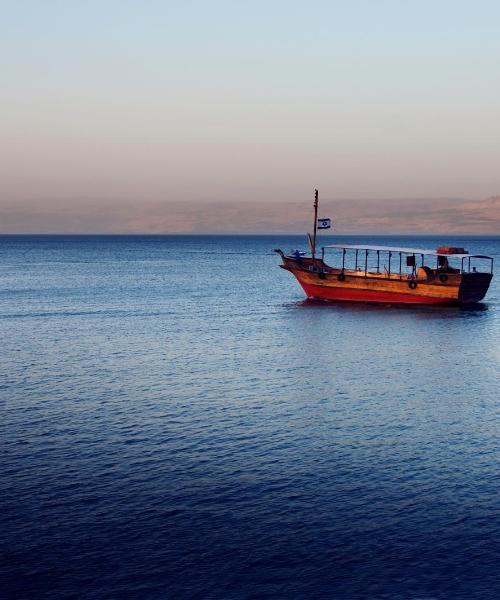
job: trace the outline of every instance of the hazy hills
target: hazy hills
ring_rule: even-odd
[[[302,203],[277,200],[266,202],[249,201],[232,204],[225,202],[138,202],[133,203],[84,201],[73,203],[47,201],[34,207],[23,207],[18,203],[0,206],[0,233],[286,233],[291,232],[302,233],[312,227],[312,201],[307,199]],[[335,232],[341,233],[445,233],[500,234],[500,195],[482,200],[446,199],[356,200],[321,200],[320,216],[333,218]]]

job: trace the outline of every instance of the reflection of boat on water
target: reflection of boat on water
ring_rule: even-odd
[[[330,220],[317,218],[318,202],[318,193],[316,189],[314,208],[314,235],[310,237],[311,257],[302,252],[296,251],[288,255],[277,249],[283,261],[280,266],[294,275],[310,299],[425,304],[468,304],[477,302],[484,298],[493,276],[493,259],[489,256],[469,254],[464,248],[440,247],[436,250],[342,244],[330,244],[321,248],[321,258],[316,256],[317,226]],[[334,253],[332,265],[325,262],[326,251]]]

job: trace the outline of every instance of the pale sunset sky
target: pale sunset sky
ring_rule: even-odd
[[[450,231],[495,233],[500,231],[500,3],[496,1],[425,0],[286,1],[239,1],[79,0],[1,0],[0,70],[2,80],[0,110],[0,233],[62,232],[251,232],[302,231],[308,224],[313,191],[318,186],[325,207],[346,231]]]

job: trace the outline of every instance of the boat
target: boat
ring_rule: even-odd
[[[281,267],[293,274],[309,299],[333,301],[343,301],[377,303],[449,305],[466,305],[480,302],[485,296],[493,276],[493,257],[477,254],[470,254],[465,248],[441,246],[435,250],[399,247],[346,244],[329,244],[321,247],[321,256],[317,256],[317,229],[329,228],[331,219],[318,219],[318,190],[315,190],[314,211],[314,234],[308,234],[310,254],[296,250],[287,255],[280,249],[274,249],[282,258]],[[334,254],[327,265],[325,261],[326,252]]]

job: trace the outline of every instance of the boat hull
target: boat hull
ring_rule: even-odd
[[[365,302],[384,303],[413,304],[450,305],[459,303],[458,299],[434,297],[418,294],[412,294],[397,292],[348,288],[344,288],[329,286],[325,286],[303,283],[299,281],[308,298],[333,301]]]

